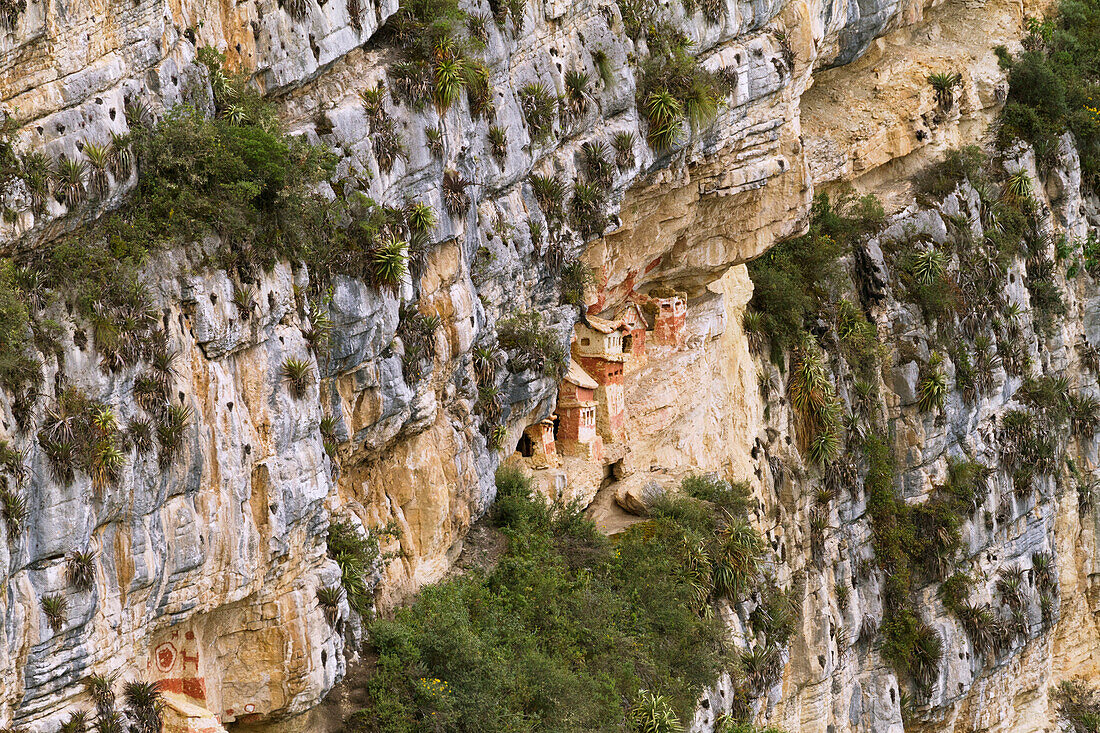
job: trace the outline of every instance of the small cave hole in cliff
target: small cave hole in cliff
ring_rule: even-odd
[[[517,448],[522,457],[529,458],[534,456],[534,443],[525,431],[520,438]]]

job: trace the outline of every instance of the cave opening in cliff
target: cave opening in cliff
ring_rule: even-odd
[[[533,457],[534,453],[534,444],[526,430],[521,436],[518,444],[517,449],[522,457],[527,458]]]

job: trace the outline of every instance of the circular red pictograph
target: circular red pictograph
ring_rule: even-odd
[[[169,642],[165,642],[158,646],[154,652],[154,656],[158,669],[162,672],[167,672],[171,670],[175,664],[177,653],[173,645]]]

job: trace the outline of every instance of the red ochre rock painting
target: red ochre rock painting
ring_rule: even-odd
[[[193,631],[173,630],[166,639],[155,647],[148,665],[149,677],[158,680],[163,690],[167,692],[174,692],[199,702],[205,702],[207,698],[205,679],[200,674],[200,659],[197,639]]]

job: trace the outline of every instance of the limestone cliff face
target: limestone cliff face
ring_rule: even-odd
[[[19,145],[58,157],[127,129],[126,104],[141,101],[158,114],[181,102],[208,109],[212,95],[196,47],[214,45],[276,99],[289,129],[335,149],[341,176],[366,181],[364,191],[381,203],[430,202],[442,215],[422,277],[390,293],[347,278],[337,281],[330,310],[336,336],[329,357],[312,365],[321,378],[302,399],[291,396],[278,369],[287,356],[308,357],[301,291],[311,274],[283,264],[256,283],[257,311],[248,317],[235,308],[230,277],[163,255],[146,269],[178,360],[170,394],[194,413],[179,463],[163,472],[154,458],[132,454],[117,486],[99,496],[83,476],[67,488],[54,481],[33,432],[19,427],[8,394],[0,398],[0,436],[23,452],[32,500],[28,532],[0,548],[4,622],[0,645],[0,722],[46,732],[84,697],[80,681],[92,673],[201,681],[207,706],[225,721],[278,721],[311,709],[345,673],[345,643],[359,632],[346,606],[330,625],[315,595],[340,577],[325,553],[325,527],[337,515],[371,530],[396,527],[379,574],[378,603],[387,608],[447,571],[470,524],[490,504],[499,453],[489,447],[476,410],[470,350],[495,340],[495,323],[516,311],[538,310],[565,344],[578,312],[562,304],[528,224],[544,218],[526,181],[532,171],[576,177],[581,144],[625,130],[637,132],[636,163],[615,176],[607,236],[564,246],[598,271],[590,310],[610,309],[649,284],[671,285],[689,293],[692,315],[685,347],[669,349],[629,381],[627,478],[705,469],[754,480],[761,498],[760,522],[786,559],[788,579],[805,564],[805,498],[791,479],[777,481],[767,456],[799,461],[789,442],[789,415],[759,395],[761,368],[738,324],[752,289],[742,263],[802,228],[816,186],[851,179],[877,189],[948,146],[977,138],[1003,97],[1004,84],[990,47],[1017,37],[1024,8],[1000,1],[971,6],[914,2],[727,2],[723,22],[712,24],[674,4],[665,11],[695,42],[702,63],[737,80],[714,125],[660,158],[643,143],[630,60],[637,53],[615,4],[544,2],[526,4],[524,32],[490,28],[486,52],[498,122],[510,132],[504,163],[492,160],[484,120],[474,120],[460,103],[444,116],[387,103],[409,152],[388,174],[378,168],[358,93],[383,79],[392,54],[371,39],[398,3],[309,2],[300,21],[275,1],[62,4],[32,0],[9,28],[0,24],[0,102],[16,122]],[[1046,503],[1012,538],[975,531],[974,548],[1022,558],[1038,547],[1054,549],[1060,562],[1060,621],[986,677],[955,664],[934,713],[940,720],[1047,720],[1045,682],[1089,669],[1093,526],[1079,527],[1071,497]],[[849,561],[807,585],[805,627],[766,715],[792,729],[900,727],[897,686],[869,648],[838,648],[834,629],[875,611],[872,587],[841,613],[832,594],[837,574],[852,573]],[[543,144],[531,144],[517,100],[517,89],[535,80],[560,91],[567,69],[594,71],[593,48],[605,50],[616,79],[584,116]],[[116,409],[121,423],[136,415],[132,372],[104,373],[78,322],[60,309],[48,315],[63,324],[61,356],[46,360],[44,385],[63,379]],[[111,194],[96,208],[71,214],[54,200],[36,217],[18,186],[0,195],[15,215],[0,222],[0,251],[27,249],[120,202],[134,181],[112,181]],[[507,454],[527,427],[552,414],[558,384],[528,371],[503,380]],[[938,428],[913,422],[908,440],[924,447],[911,481],[915,494],[982,417],[960,407]],[[402,374],[398,320],[402,302],[440,316],[431,373],[413,385]],[[962,100],[951,115],[938,115],[923,77],[947,63],[968,71]],[[472,180],[474,205],[461,218],[446,215],[439,182],[446,167]],[[95,590],[76,593],[64,583],[65,553],[87,548],[97,553]],[[63,592],[70,603],[65,625],[55,633],[41,616],[40,597]],[[856,521],[849,537],[830,537],[830,551],[855,553],[867,538]],[[330,458],[319,434],[321,416],[334,417],[339,446]],[[1071,164],[1058,197],[1079,201]],[[982,410],[987,421],[1012,400],[1009,390]],[[443,153],[432,154],[425,128],[443,130]],[[1084,213],[1062,207],[1064,224],[1083,229]],[[854,523],[863,510],[854,500],[835,524]],[[58,396],[47,387],[35,415]],[[1058,367],[1076,370],[1067,346]],[[906,192],[887,191],[905,208]]]

